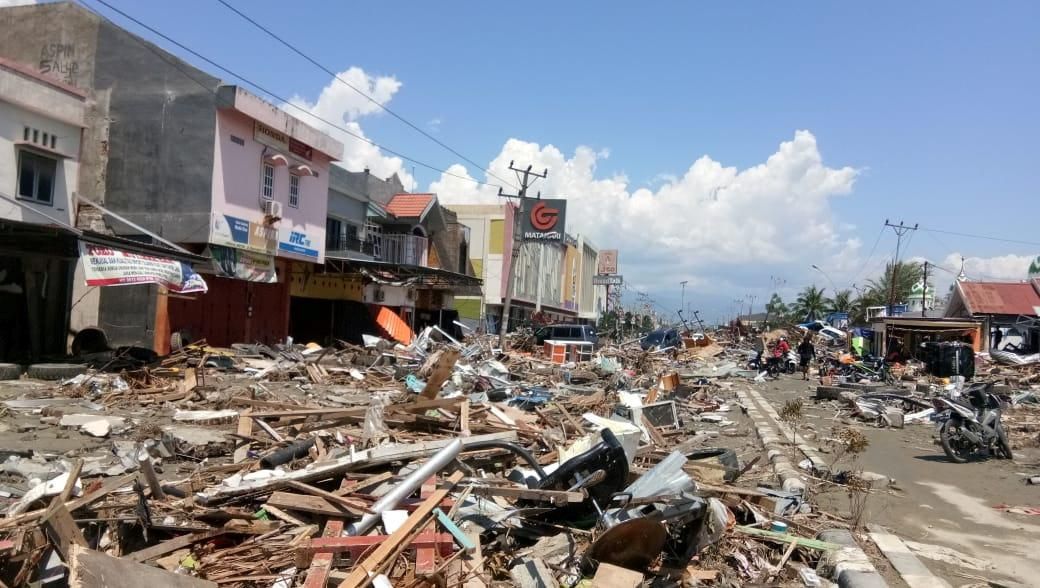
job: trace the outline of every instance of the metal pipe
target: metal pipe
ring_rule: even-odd
[[[429,478],[443,469],[460,454],[463,447],[462,440],[456,439],[435,454],[427,461],[381,498],[370,508],[371,513],[365,514],[360,521],[350,524],[346,530],[347,536],[357,536],[366,532],[381,519],[381,513],[394,508],[405,498],[412,494],[416,490]]]

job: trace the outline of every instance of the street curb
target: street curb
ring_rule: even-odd
[[[736,395],[752,420],[757,434],[766,450],[775,474],[781,481],[784,490],[804,493],[806,486],[801,472],[791,462],[787,455],[788,444],[783,443],[780,438],[781,422],[766,413],[776,411],[755,391],[737,389]],[[818,570],[826,569],[833,580],[842,588],[887,588],[888,584],[876,570],[868,557],[857,544],[852,534],[846,531],[837,542],[828,537],[828,541],[840,543],[844,546],[835,552],[831,552]],[[825,533],[842,535],[840,529]]]
[[[878,548],[885,556],[910,588],[951,588],[951,584],[933,574],[912,552],[903,542],[900,538],[879,525],[868,524],[868,535]]]

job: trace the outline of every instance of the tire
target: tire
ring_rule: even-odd
[[[1008,437],[1002,426],[998,426],[997,432],[998,436],[998,445],[1002,454],[1003,459],[1013,460],[1013,454]]]
[[[40,363],[30,365],[27,370],[27,376],[32,379],[45,380],[62,380],[74,377],[85,373],[87,369],[86,365],[80,364]]]
[[[690,451],[686,453],[686,458],[692,461],[707,460],[713,460],[725,468],[724,480],[728,481],[732,481],[740,471],[740,468],[737,456],[734,450],[725,448],[704,448]]]
[[[952,436],[950,432],[950,421],[946,421],[940,429],[940,440],[944,452],[951,461],[955,463],[962,464],[968,462],[968,458],[958,454],[952,445]]]
[[[0,381],[16,380],[20,378],[22,372],[22,368],[20,365],[7,363],[0,363]]]

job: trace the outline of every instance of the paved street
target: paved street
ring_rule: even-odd
[[[1004,513],[992,507],[999,504],[1036,505],[1040,489],[1024,484],[1026,472],[1035,475],[1040,462],[1040,450],[1017,448],[1015,462],[992,460],[957,465],[948,461],[939,446],[933,442],[934,427],[929,424],[911,424],[902,430],[876,428],[860,424],[854,424],[870,441],[869,447],[851,467],[885,475],[896,480],[894,491],[876,493],[868,500],[866,521],[887,527],[906,541],[946,547],[991,564],[991,569],[977,569],[979,562],[953,563],[957,555],[951,554],[946,563],[917,554],[932,572],[957,586],[969,583],[969,577],[1013,580],[1025,586],[1037,585],[1035,578],[1040,577],[1040,559],[1035,557],[1037,540],[1040,536],[1040,522],[1033,522],[1034,517]],[[836,403],[811,401],[813,386],[797,377],[785,377],[778,381],[758,385],[757,391],[778,410],[791,398],[807,398],[804,410],[807,416],[803,431],[816,431],[823,439],[836,424]],[[844,491],[823,491],[819,497],[820,507],[836,512],[849,511],[849,501]],[[819,446],[818,440],[808,444]]]

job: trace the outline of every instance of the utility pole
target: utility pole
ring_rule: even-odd
[[[685,307],[685,287],[689,280],[680,281],[681,289],[682,287],[681,294],[680,315],[680,319],[682,319],[681,312]]]
[[[927,284],[928,274],[928,269],[929,263],[926,259],[923,266],[923,277],[922,300],[922,307],[921,316],[924,317],[926,316]]]
[[[518,205],[513,216],[513,246],[511,252],[511,259],[507,277],[506,290],[499,336],[499,348],[506,351],[506,334],[508,330],[510,314],[514,289],[514,278],[515,268],[523,242],[520,232],[520,219],[525,209],[525,204],[528,198],[527,192],[532,182],[531,177],[535,180],[547,178],[547,168],[540,174],[532,172],[532,164],[522,170],[515,167],[512,160],[509,165],[509,169],[515,172],[520,180],[521,184],[518,194],[505,194],[500,186],[498,196],[518,199]],[[540,199],[540,192],[537,197]]]
[[[901,246],[901,239],[907,232],[918,230],[918,224],[915,223],[912,227],[904,224],[902,220],[898,225],[891,224],[887,218],[884,225],[893,229],[897,237],[897,248],[890,278],[891,282],[886,315],[891,316],[896,294],[896,288],[898,276],[898,268]]]

